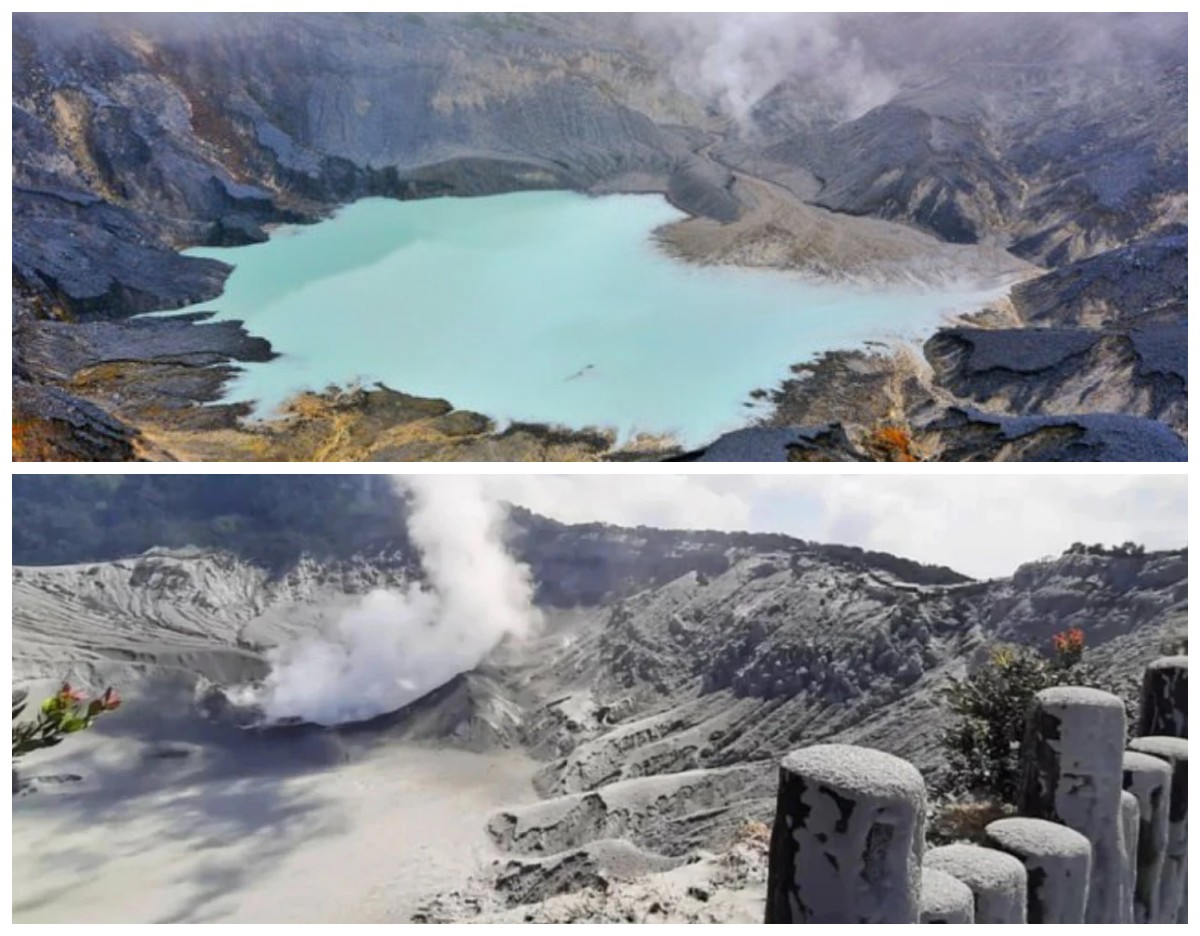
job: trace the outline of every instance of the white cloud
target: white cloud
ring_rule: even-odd
[[[624,526],[646,525],[662,528],[740,530],[749,528],[752,508],[745,491],[735,490],[726,491],[717,486],[702,483],[702,479],[686,475],[592,476],[540,475],[498,475],[485,478],[485,489],[495,496],[564,522],[575,523],[602,521]]]
[[[948,566],[981,577],[1009,574],[1020,563],[1062,551],[1074,541],[1114,544],[1133,539],[1155,549],[1186,545],[1187,478],[1179,476],[1110,475],[926,476],[913,478],[872,474],[794,477],[783,475],[616,475],[612,476],[520,475],[489,476],[484,483],[491,494],[566,522],[602,521],[622,525],[643,524],[656,527],[780,532],[815,541],[845,543]]]

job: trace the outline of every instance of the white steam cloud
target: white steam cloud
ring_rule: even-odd
[[[1186,14],[1036,14],[668,13],[639,13],[632,16],[633,28],[654,54],[667,64],[677,85],[719,106],[749,132],[759,129],[753,110],[779,84],[794,84],[787,107],[799,107],[809,116],[849,121],[909,91],[927,86],[930,80],[956,76],[979,82],[975,97],[986,91],[988,67],[1017,64],[1058,66],[1057,83],[1078,72],[1099,69],[1100,80],[1121,75],[1123,68],[1143,72],[1170,62],[1186,62]],[[1072,96],[1076,90],[1048,86],[1040,91]],[[1096,87],[1097,75],[1078,76],[1085,87]]]
[[[821,93],[839,116],[850,120],[887,101],[897,92],[897,84],[883,71],[871,66],[859,40],[840,29],[838,13],[676,14],[635,14],[635,24],[648,41],[662,49],[672,62],[672,77],[680,87],[696,90],[745,125],[754,107],[779,84],[791,80],[809,83],[812,91]]]
[[[482,478],[462,476],[410,476],[399,482],[414,495],[408,521],[409,536],[420,553],[428,581],[399,592],[378,590],[366,596],[357,607],[345,613],[329,633],[313,636],[273,652],[266,682],[241,697],[260,706],[269,721],[297,717],[324,725],[363,720],[399,708],[472,668],[506,636],[522,638],[534,628],[540,618],[532,603],[533,588],[528,567],[518,563],[505,551],[502,536],[507,510],[485,491]]]

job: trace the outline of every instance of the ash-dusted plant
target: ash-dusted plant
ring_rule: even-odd
[[[941,696],[957,718],[941,739],[949,767],[942,776],[939,792],[946,796],[1004,807],[1015,805],[1021,777],[1021,748],[1027,716],[1035,694],[1044,689],[1065,684],[1120,691],[1108,683],[1086,661],[1085,634],[1081,628],[1074,627],[1054,635],[1047,652],[1029,646],[1001,645],[993,648],[987,662],[962,679],[952,679]]]
[[[121,701],[118,693],[110,687],[99,696],[89,700],[87,694],[64,683],[57,693],[41,703],[35,719],[17,723],[27,706],[27,691],[18,691],[13,693],[13,760],[37,750],[57,745],[68,735],[89,728],[101,715],[119,708]]]

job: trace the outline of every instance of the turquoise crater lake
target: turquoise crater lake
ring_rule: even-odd
[[[498,419],[614,428],[623,438],[638,432],[669,433],[691,446],[746,423],[748,393],[787,377],[789,365],[872,339],[916,338],[933,330],[948,314],[970,310],[997,294],[966,285],[957,290],[815,284],[793,273],[691,265],[668,256],[653,242],[653,230],[685,216],[659,196],[587,196],[555,190],[466,199],[446,198],[406,202],[371,198],[349,205],[319,224],[280,229],[265,243],[243,247],[193,249],[187,254],[218,259],[235,266],[221,298],[186,310],[216,309],[218,319],[242,319],[251,333],[269,339],[280,358],[247,366],[228,386],[227,399],[254,401],[257,415],[266,416],[296,392],[376,380],[408,393],[449,399],[457,408],[476,410]]]

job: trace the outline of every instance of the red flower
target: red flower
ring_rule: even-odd
[[[119,695],[113,688],[109,687],[104,692],[100,700],[103,710],[108,711],[112,711],[118,708],[121,704],[121,699]]]
[[[68,683],[64,683],[60,689],[57,697],[64,703],[75,703],[82,702],[85,697],[85,693],[80,690],[72,688]]]

